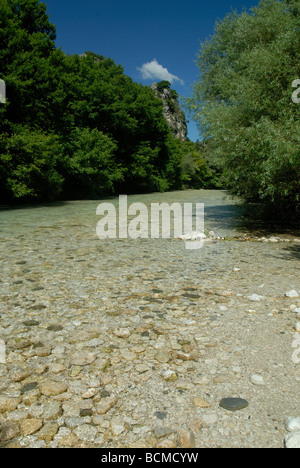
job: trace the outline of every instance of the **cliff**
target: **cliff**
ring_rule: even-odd
[[[152,83],[151,88],[157,97],[162,100],[163,104],[163,109],[165,118],[175,138],[178,138],[183,141],[187,141],[187,125],[185,115],[180,106],[178,99],[178,95],[176,91],[170,89],[171,85],[168,81],[164,81],[159,83]]]

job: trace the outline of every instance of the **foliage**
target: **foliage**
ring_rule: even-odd
[[[1,195],[13,193],[16,199],[53,199],[58,197],[62,190],[63,178],[59,173],[57,169],[58,161],[62,159],[63,153],[63,148],[56,136],[50,134],[46,135],[41,132],[28,129],[24,127],[17,130],[10,137],[6,135],[0,135],[0,177]]]
[[[195,85],[192,98],[188,102],[189,108],[210,145],[210,157],[216,161],[225,165],[228,178],[228,183],[233,193],[243,196],[248,200],[263,200],[282,210],[300,210],[300,164],[299,107],[291,101],[292,82],[300,76],[299,52],[300,48],[300,0],[262,0],[259,6],[239,15],[235,12],[228,15],[224,20],[217,23],[214,35],[202,45],[198,56],[199,80]]]
[[[164,89],[170,89],[171,87],[171,83],[168,81],[164,80],[158,83],[157,84],[157,90],[159,93],[163,92]]]
[[[55,46],[56,31],[47,14],[45,4],[37,0],[0,0],[0,78],[5,81],[7,89],[7,103],[0,106],[0,193],[2,201],[27,200],[41,200],[61,198],[96,197],[104,193],[160,191],[182,188],[181,154],[163,115],[163,104],[150,87],[133,82],[113,60],[88,51],[81,56],[76,55],[68,56]],[[171,87],[170,83],[166,82],[162,86]],[[172,90],[174,97],[178,94]]]
[[[179,140],[177,143],[180,147],[179,151],[182,156],[181,162],[182,182],[186,188],[199,189],[210,189],[223,188],[222,169],[214,164],[209,162],[206,157],[206,147],[204,143],[194,143],[190,141],[180,142]]]

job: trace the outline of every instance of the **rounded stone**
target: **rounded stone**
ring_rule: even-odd
[[[59,395],[63,393],[68,389],[68,385],[62,382],[58,382],[52,381],[48,381],[42,382],[39,386],[40,391],[43,395],[48,396],[55,396]]]
[[[253,385],[260,386],[264,386],[265,384],[264,378],[262,376],[256,375],[252,375],[250,379],[250,380]]]
[[[224,409],[231,411],[236,411],[241,410],[249,406],[249,404],[246,400],[239,398],[223,398],[220,402],[219,406]]]
[[[75,435],[81,440],[87,442],[92,442],[95,440],[97,433],[97,428],[91,425],[87,424],[85,424],[78,426],[74,431]]]
[[[71,365],[78,366],[86,366],[91,364],[96,360],[96,356],[93,354],[89,352],[80,352],[76,354],[74,354],[71,358]]]
[[[298,432],[293,432],[286,436],[285,441],[285,447],[289,449],[293,449],[300,448],[300,431],[296,431]]]
[[[33,419],[27,419],[22,421],[20,426],[21,432],[23,436],[28,436],[33,434],[39,430],[40,430],[43,425],[43,420],[41,419],[37,419],[31,418]]]
[[[287,417],[285,425],[286,425],[286,429],[290,432],[299,432],[300,430],[300,417]]]

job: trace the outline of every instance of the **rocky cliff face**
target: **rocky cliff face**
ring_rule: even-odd
[[[187,141],[187,125],[185,115],[180,106],[178,100],[178,95],[175,90],[170,89],[170,83],[166,82],[162,82],[160,83],[152,83],[151,88],[157,97],[163,101],[163,107],[164,115],[169,126],[175,138],[178,138],[183,141]]]

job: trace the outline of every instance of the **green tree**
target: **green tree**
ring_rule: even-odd
[[[4,135],[0,135],[0,177],[1,195],[5,198],[16,200],[20,199],[27,200],[52,200],[57,198],[61,194],[63,182],[63,177],[57,170],[59,163],[63,157],[63,148],[58,139],[55,135],[46,135],[41,132],[28,129],[24,127],[17,130],[12,136]]]
[[[0,0],[0,77],[7,84],[7,103],[0,106],[0,125],[1,155],[0,160],[1,196],[7,200],[38,199],[61,197],[96,196],[105,192],[114,193],[119,191],[136,192],[174,188],[180,184],[180,173],[178,159],[173,153],[170,131],[163,115],[162,101],[156,97],[150,87],[135,83],[125,74],[122,65],[116,65],[112,59],[90,52],[80,55],[67,56],[55,46],[56,31],[47,14],[45,4],[37,0]],[[38,180],[45,186],[39,189]],[[41,159],[38,154],[37,147],[41,152]],[[44,168],[44,178],[40,177]],[[51,160],[51,146],[53,151]]]
[[[76,128],[72,133],[70,142],[67,146],[67,154],[63,160],[63,167],[60,172],[65,173],[64,194],[69,197],[78,197],[95,196],[104,193],[109,193],[114,192],[114,184],[122,179],[122,171],[117,165],[115,161],[115,152],[117,148],[116,144],[107,136],[95,129],[91,130],[87,128],[80,129]]]
[[[198,57],[199,79],[194,88],[193,95],[188,104],[201,131],[210,142],[210,150],[214,160],[224,162],[227,172],[229,186],[233,193],[243,196],[248,200],[263,200],[282,210],[292,209],[299,210],[300,200],[300,161],[299,108],[291,100],[292,82],[300,76],[299,52],[300,48],[300,0],[283,1],[273,0],[263,0],[258,6],[239,15],[235,12],[216,24],[214,35],[202,45]]]

